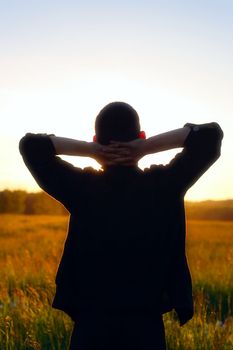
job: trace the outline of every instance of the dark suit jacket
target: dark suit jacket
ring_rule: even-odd
[[[217,122],[199,125],[185,124],[191,128],[183,149],[168,165],[154,165],[144,171],[135,166],[125,167],[112,167],[104,171],[97,171],[92,168],[79,169],[57,156],[53,145],[48,135],[38,134],[28,134],[21,139],[19,147],[25,163],[41,188],[64,205],[70,213],[69,227],[62,258],[56,276],[57,289],[52,306],[64,311],[75,320],[80,310],[104,308],[150,309],[162,314],[175,308],[182,326],[193,316],[192,283],[185,252],[185,223],[184,196],[186,192],[197,180],[219,157],[223,133]]]

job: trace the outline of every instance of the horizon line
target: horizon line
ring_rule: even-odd
[[[13,192],[20,191],[25,192],[29,194],[36,193],[45,193],[49,196],[53,198],[52,196],[47,193],[47,192],[42,189],[34,190],[28,190],[25,188],[0,188],[0,192],[4,191],[8,191]],[[233,201],[233,197],[229,198],[225,198],[227,197],[223,198],[214,198],[196,199],[184,199],[185,202],[196,202],[194,203],[202,202],[213,201],[211,202],[229,201]]]

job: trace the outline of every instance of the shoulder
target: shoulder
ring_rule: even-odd
[[[164,174],[166,170],[167,166],[162,164],[154,164],[150,165],[150,167],[144,168],[143,173],[146,175],[159,175],[157,176]]]
[[[185,127],[189,127],[190,128],[190,132],[187,137],[185,141],[184,146],[187,148],[199,148],[199,149],[204,147],[207,148],[212,148],[214,144],[219,145],[220,145],[221,141],[223,138],[224,134],[219,124],[215,122],[210,122],[212,123],[199,124],[187,123],[183,126]]]
[[[169,180],[170,168],[169,170],[168,165],[158,164],[153,164],[143,170],[143,172],[144,181],[145,181],[151,184],[161,185],[163,188],[163,186],[168,184]]]
[[[86,167],[82,169],[82,172],[87,175],[99,176],[100,175],[104,172],[103,171],[95,169],[96,168],[90,167]]]
[[[82,169],[78,168],[80,173],[82,174],[83,178],[87,179],[85,180],[93,181],[99,178],[100,178],[103,173],[103,171],[102,170],[98,170],[92,167],[86,167]]]

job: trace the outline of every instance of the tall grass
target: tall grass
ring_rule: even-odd
[[[68,218],[61,216],[30,216],[5,214],[0,216],[0,349],[15,350],[25,349],[30,350],[67,350],[72,329],[72,321],[63,313],[50,307],[55,290],[54,279],[61,255],[66,234]],[[187,253],[194,286],[195,317],[183,327],[179,326],[175,313],[164,314],[164,318],[168,350],[228,350],[233,349],[233,319],[232,315],[233,303],[233,222],[215,221],[189,221],[187,225]]]

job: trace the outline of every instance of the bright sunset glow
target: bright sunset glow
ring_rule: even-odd
[[[224,131],[224,135],[221,158],[211,168],[187,193],[186,198],[192,200],[233,198],[232,173],[233,100],[232,96],[233,82],[232,37],[233,23],[232,18],[233,4],[227,0],[201,3],[180,1],[156,1],[154,4],[148,1],[107,3],[103,1],[97,2],[88,1],[82,4],[71,0],[61,3],[43,0],[35,3],[24,0],[20,2],[12,1],[0,4],[0,27],[2,35],[0,41],[0,114],[1,118],[0,143],[0,159],[1,163],[0,190],[7,188],[14,189],[19,188],[37,192],[39,188],[24,164],[18,150],[18,141],[27,132],[40,132],[91,141],[94,133],[94,119],[101,108],[107,103],[119,100],[131,104],[138,112],[141,118],[141,128],[146,131],[147,137],[181,127],[187,122],[198,123],[217,121]],[[155,163],[167,163],[180,149],[148,156],[141,160],[139,165],[143,168]],[[79,157],[64,157],[77,166],[99,166],[93,160]]]

